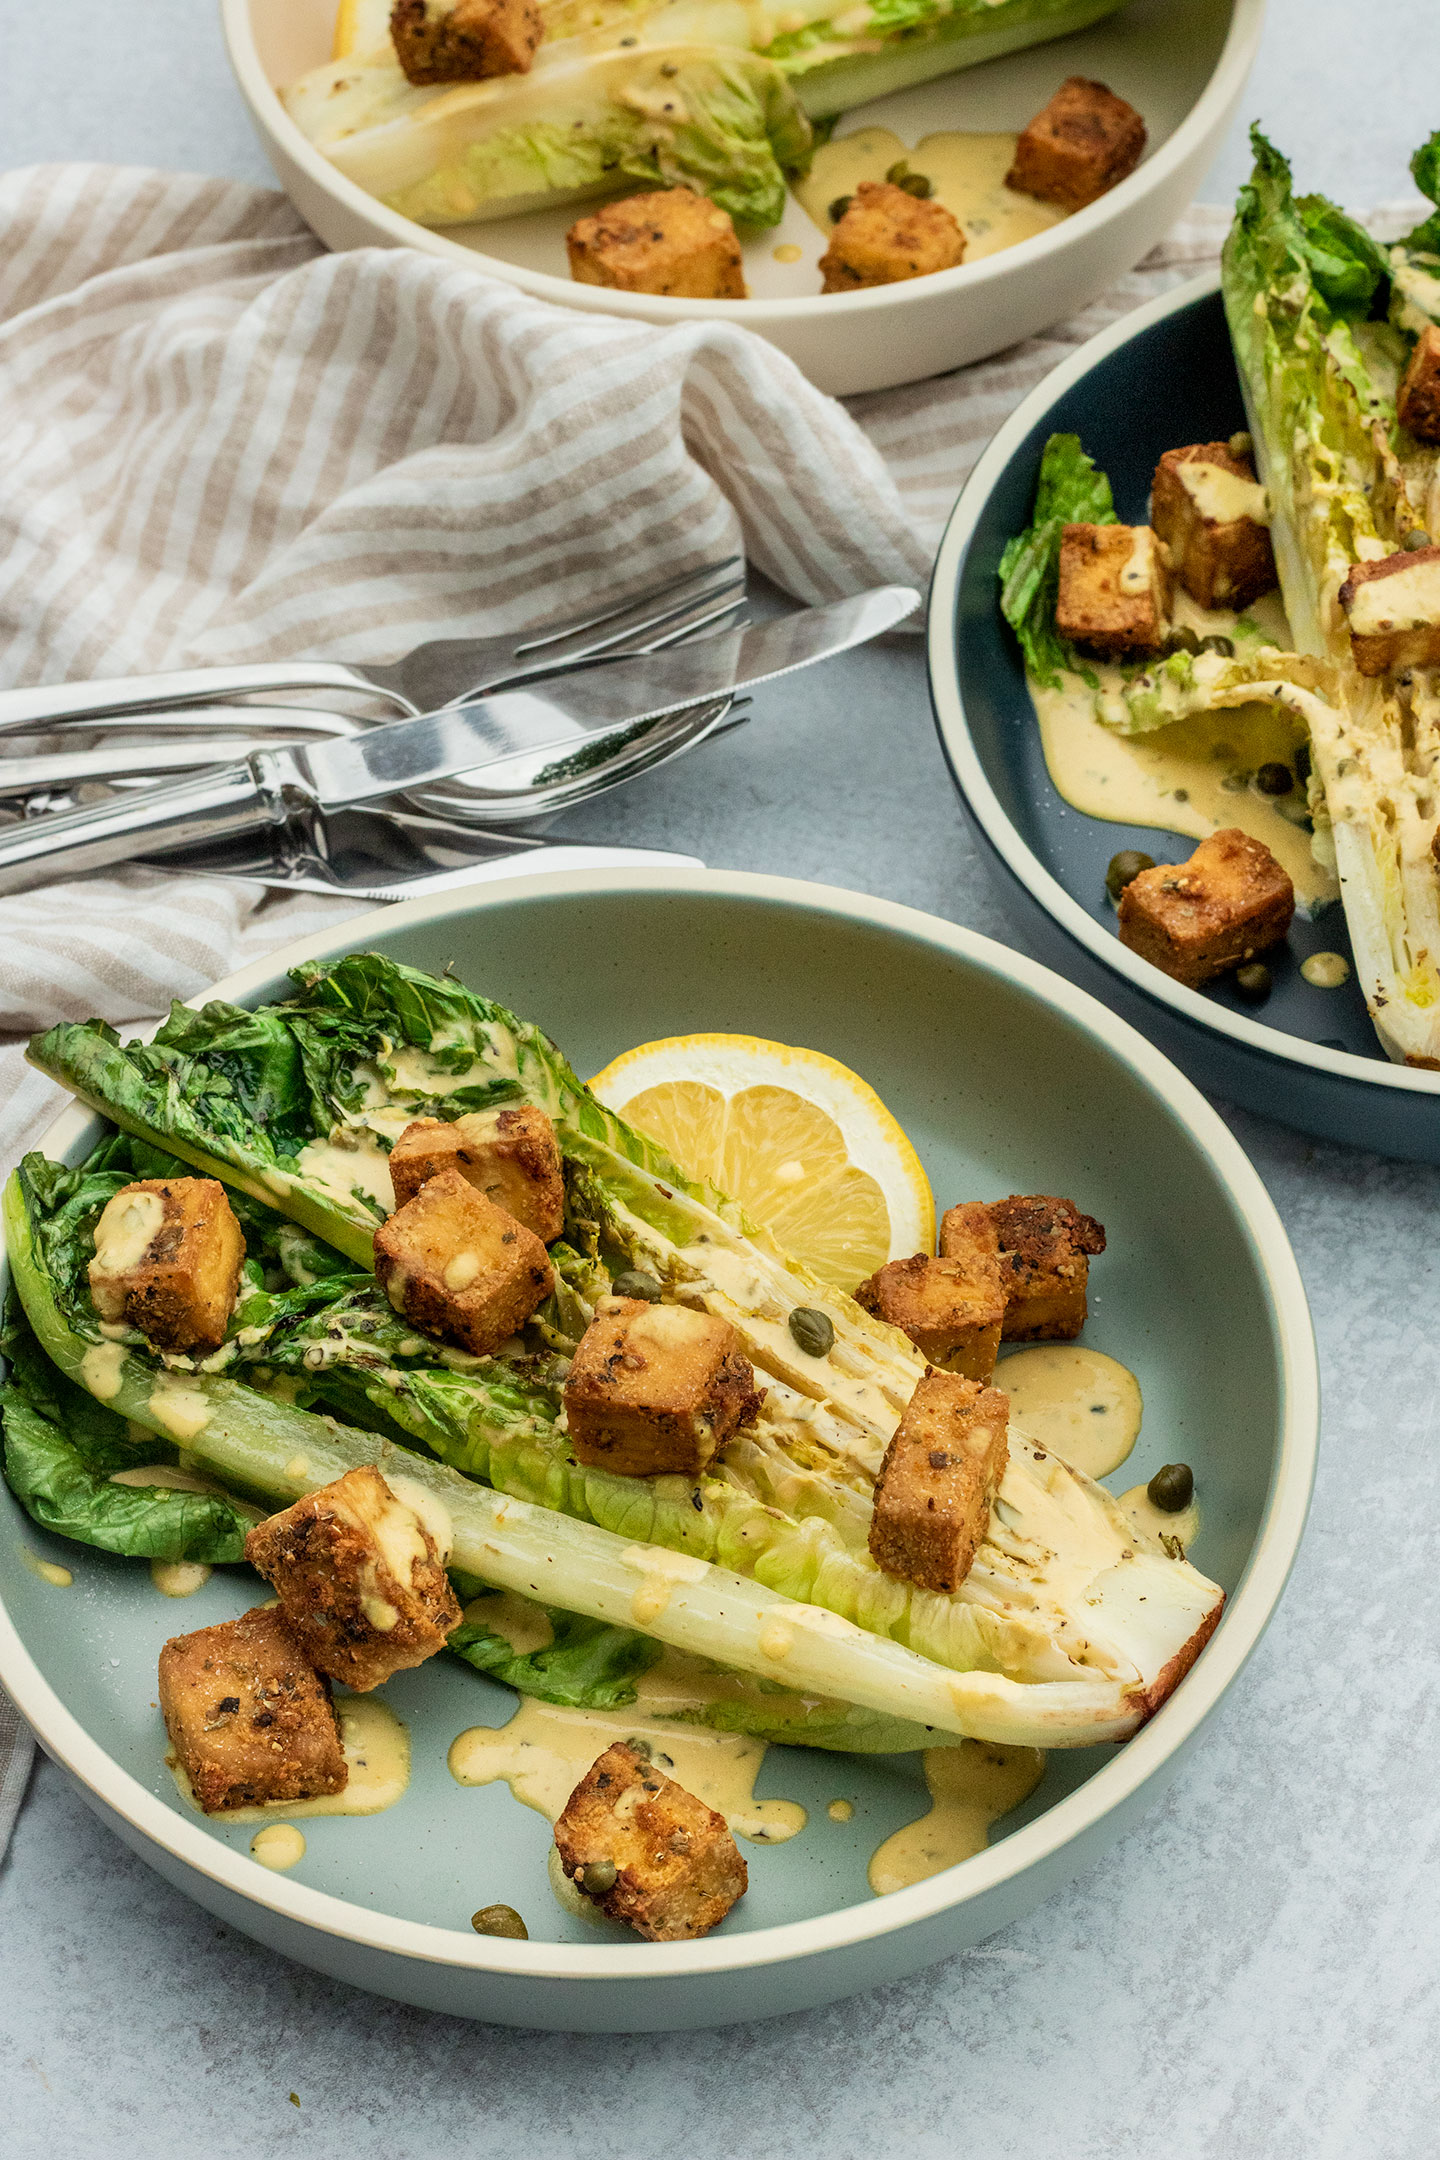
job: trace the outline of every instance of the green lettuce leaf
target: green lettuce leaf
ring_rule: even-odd
[[[529,1653],[517,1653],[505,1636],[485,1625],[483,1598],[469,1608],[470,1615],[448,1638],[446,1647],[476,1669],[526,1695],[563,1706],[598,1709],[627,1705],[635,1701],[635,1679],[654,1665],[663,1654],[663,1646],[652,1637],[553,1608],[541,1607],[554,1635],[550,1645]]]
[[[1031,678],[1049,687],[1058,686],[1060,671],[1078,667],[1073,649],[1055,628],[1062,529],[1071,523],[1108,524],[1117,522],[1109,478],[1088,458],[1077,435],[1059,433],[1051,435],[1043,451],[1031,525],[1007,544],[999,565],[1002,612],[1019,640]]]
[[[65,1376],[44,1356],[16,1295],[10,1293],[0,1341],[8,1372],[0,1393],[6,1480],[25,1511],[47,1531],[117,1554],[168,1561],[190,1560],[215,1564],[239,1562],[252,1517],[222,1495],[112,1483],[116,1471],[178,1461],[177,1449],[147,1432],[133,1439],[125,1422]]]

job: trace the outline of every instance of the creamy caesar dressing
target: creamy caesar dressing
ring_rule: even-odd
[[[223,1811],[210,1819],[223,1823],[271,1821],[278,1817],[369,1816],[385,1811],[397,1803],[410,1783],[410,1750],[408,1730],[387,1704],[374,1695],[338,1696],[335,1701],[343,1752],[350,1776],[342,1792],[301,1801],[280,1801]],[[166,1755],[167,1764],[184,1799],[200,1813],[188,1777],[173,1755]]]
[[[190,1561],[168,1561],[153,1559],[150,1563],[150,1573],[153,1585],[161,1594],[169,1598],[182,1599],[196,1593],[208,1580],[212,1572],[210,1564]]]
[[[211,1408],[209,1400],[199,1388],[167,1375],[161,1375],[149,1398],[148,1408],[159,1426],[179,1441],[196,1438],[208,1422]]]
[[[1142,1399],[1139,1383],[1128,1369],[1104,1354],[1076,1344],[1045,1344],[1011,1354],[997,1366],[992,1383],[1010,1398],[1012,1428],[1097,1481],[1115,1471],[1131,1454],[1141,1427]]]
[[[1261,484],[1208,461],[1187,459],[1173,469],[1202,519],[1225,524],[1247,519],[1267,527],[1270,519],[1268,493]]]
[[[295,1866],[306,1853],[306,1841],[304,1835],[293,1824],[287,1822],[268,1825],[257,1832],[250,1845],[251,1856],[262,1865],[277,1872],[285,1871]]]
[[[827,235],[833,228],[828,209],[836,199],[852,194],[862,181],[881,182],[897,162],[930,180],[933,198],[951,212],[963,230],[966,242],[965,261],[972,262],[1024,241],[1062,221],[1065,211],[1004,186],[1004,178],[1014,159],[1016,135],[948,132],[928,135],[911,150],[889,129],[868,126],[823,145],[816,151],[808,176],[793,187],[797,199],[815,224]]]
[[[1341,988],[1350,977],[1350,963],[1338,952],[1324,951],[1309,955],[1301,965],[1300,972],[1305,981],[1312,986],[1321,989]]]
[[[1306,801],[1299,786],[1282,798],[1263,794],[1250,778],[1266,762],[1292,765],[1304,731],[1282,706],[1259,702],[1193,716],[1129,737],[1098,721],[1091,690],[1079,676],[1065,672],[1057,689],[1030,682],[1049,775],[1058,793],[1077,811],[1112,823],[1162,828],[1201,840],[1220,828],[1237,827],[1268,847],[1292,879],[1300,905],[1310,911],[1338,897],[1335,872],[1313,858],[1310,830],[1294,821]],[[1093,664],[1103,684],[1117,691],[1122,679],[1117,666]],[[1233,624],[1234,618],[1191,608],[1209,621]]]
[[[680,1668],[672,1665],[670,1674],[648,1689],[649,1673],[637,1683],[637,1701],[631,1708],[608,1711],[569,1709],[525,1697],[505,1727],[473,1727],[456,1737],[447,1759],[451,1773],[463,1786],[507,1782],[515,1799],[554,1821],[597,1757],[615,1742],[636,1739],[649,1748],[657,1767],[724,1817],[733,1833],[752,1842],[778,1845],[804,1829],[807,1811],[797,1803],[781,1800],[756,1801],[753,1787],[766,1753],[766,1742],[745,1735],[684,1728],[654,1715],[681,1684]],[[694,1703],[696,1687],[686,1684],[681,1701]]]
[[[73,1575],[70,1570],[58,1564],[44,1559],[23,1544],[19,1549],[22,1564],[39,1579],[53,1587],[70,1587],[73,1582]]]
[[[310,1141],[298,1154],[295,1178],[321,1191],[344,1204],[352,1202],[357,1191],[378,1204],[386,1214],[393,1212],[396,1202],[389,1167],[389,1152],[377,1134],[361,1126],[339,1128],[330,1139]]]
[[[165,1204],[162,1196],[154,1192],[121,1190],[110,1199],[96,1223],[94,1238],[95,1251],[87,1273],[95,1305],[104,1320],[113,1323],[122,1319],[127,1298],[123,1280],[139,1266],[165,1221]]]
[[[1362,636],[1382,635],[1393,631],[1431,626],[1440,621],[1440,561],[1420,560],[1382,576],[1368,578],[1355,587],[1346,612],[1351,634]]]
[[[1130,554],[1118,575],[1118,586],[1121,593],[1131,597],[1149,592],[1154,582],[1156,565],[1155,536],[1148,526],[1134,528]]]
[[[1184,1556],[1199,1534],[1200,1516],[1198,1501],[1193,1498],[1184,1510],[1169,1512],[1159,1509],[1149,1497],[1147,1484],[1140,1484],[1124,1492],[1119,1504],[1143,1542],[1153,1550],[1167,1550],[1171,1557]],[[1180,1555],[1173,1550],[1178,1541]]]
[[[854,1803],[847,1798],[840,1797],[828,1803],[826,1812],[829,1819],[837,1823],[845,1823],[853,1818],[855,1812]]]
[[[933,1801],[928,1813],[889,1836],[877,1849],[869,1865],[868,1880],[876,1895],[883,1896],[926,1879],[986,1849],[991,1827],[1028,1797],[1044,1774],[1045,1756],[1039,1749],[968,1740],[955,1747],[926,1750],[923,1757],[925,1780]]]
[[[554,1629],[544,1610],[532,1601],[512,1592],[494,1592],[475,1598],[463,1609],[462,1618],[465,1624],[482,1625],[506,1641],[517,1656],[528,1656],[551,1645],[554,1640]]]
[[[80,1361],[80,1378],[88,1392],[103,1402],[113,1399],[120,1390],[127,1353],[124,1345],[110,1340],[87,1348]]]

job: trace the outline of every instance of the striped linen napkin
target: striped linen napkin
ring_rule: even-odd
[[[953,497],[996,425],[1061,357],[1120,314],[1214,259],[1226,216],[1201,209],[1102,301],[1062,328],[964,372],[841,405],[816,392],[785,357],[746,330],[708,322],[661,330],[549,306],[455,263],[404,250],[325,254],[281,194],[189,175],[76,165],[15,172],[0,186],[0,683],[24,683],[291,655],[387,660],[426,637],[493,634],[561,619],[742,547],[753,565],[801,601],[823,601],[884,581],[922,584]],[[22,1063],[24,1035],[67,1017],[139,1023],[279,945],[355,913],[354,904],[137,869],[0,901],[0,1171],[32,1145],[59,1108],[60,1091]],[[0,1700],[0,1852],[28,1772],[30,1736]]]

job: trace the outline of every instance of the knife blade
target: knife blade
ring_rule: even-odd
[[[239,833],[280,825],[298,814],[338,810],[408,791],[524,753],[588,751],[608,734],[755,686],[848,650],[898,625],[921,604],[912,588],[892,586],[709,637],[690,646],[612,663],[352,736],[261,751],[188,780],[72,812],[36,817],[0,834],[0,892],[16,891],[148,854],[206,845]]]
[[[503,755],[561,752],[618,727],[634,726],[771,680],[873,638],[914,612],[920,597],[908,588],[892,587],[713,635],[686,647],[617,662],[367,731],[362,735],[303,745],[293,753],[322,809],[339,808],[414,789]]]

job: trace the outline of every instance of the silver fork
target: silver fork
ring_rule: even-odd
[[[736,554],[717,565],[706,565],[590,616],[520,637],[429,640],[394,663],[345,663],[301,659],[174,671],[94,682],[0,691],[0,729],[39,728],[53,724],[193,705],[277,690],[340,690],[382,697],[402,713],[415,715],[496,689],[610,658],[655,651],[718,626],[744,602],[744,560]]]

